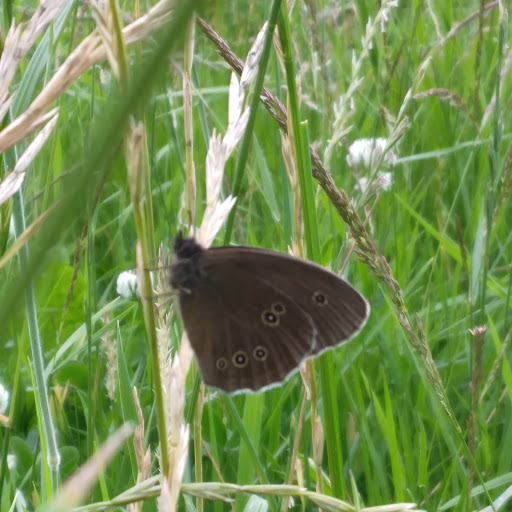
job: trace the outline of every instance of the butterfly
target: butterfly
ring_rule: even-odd
[[[306,260],[270,250],[239,246],[203,248],[192,238],[186,238],[179,232],[174,241],[174,258],[169,269],[169,282],[177,292],[181,317],[205,383],[228,392],[247,390],[257,391],[265,387],[283,382],[303,361],[349,340],[360,331],[368,318],[370,307],[365,298],[346,281],[322,267]]]

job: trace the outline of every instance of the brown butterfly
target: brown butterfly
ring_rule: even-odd
[[[203,248],[192,238],[184,238],[180,232],[173,243],[175,256],[170,268],[169,277],[170,285],[178,291],[179,305],[183,322],[205,383],[229,392],[247,389],[255,391],[270,385],[283,382],[304,360],[347,341],[360,331],[369,316],[369,304],[350,284],[324,268],[305,260],[274,251],[238,246]]]

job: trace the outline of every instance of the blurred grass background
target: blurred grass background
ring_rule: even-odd
[[[333,152],[327,168],[338,186],[347,192],[363,220],[376,198],[364,203],[356,181],[370,171],[346,164],[347,147],[358,138],[389,137],[390,128],[413,84],[415,96],[405,104],[410,126],[393,149],[397,156],[390,189],[381,192],[366,226],[401,287],[415,327],[418,314],[462,435],[455,430],[424,374],[423,363],[411,347],[397,318],[388,292],[369,267],[353,255],[344,275],[369,299],[373,311],[367,325],[354,342],[333,351],[342,481],[332,486],[328,451],[323,454],[323,491],[339,488],[341,500],[375,506],[396,502],[413,502],[425,510],[481,510],[490,502],[479,488],[463,445],[468,442],[467,421],[474,414],[474,463],[494,500],[512,484],[512,435],[510,350],[499,358],[510,329],[512,230],[510,133],[510,40],[506,5],[435,0],[428,2],[403,2],[392,10],[384,32],[377,34],[360,70],[361,82],[354,92],[351,128]],[[176,35],[173,53],[161,60],[159,72],[141,76],[140,58],[155,49],[151,37],[127,48],[128,65],[141,94],[121,95],[105,60],[86,71],[55,103],[60,113],[58,127],[30,167],[23,189],[25,216],[30,224],[72,189],[75,165],[91,173],[91,191],[54,223],[55,243],[45,245],[48,234],[32,243],[35,300],[49,387],[49,397],[62,460],[57,479],[63,480],[85,461],[117,426],[134,416],[130,388],[137,387],[145,420],[145,441],[154,451],[158,445],[152,374],[142,311],[138,303],[116,300],[116,276],[135,265],[136,234],[124,155],[119,150],[122,133],[116,128],[134,110],[144,120],[151,177],[153,255],[161,241],[167,249],[184,222],[185,154],[182,83],[183,41]],[[309,406],[300,414],[304,391],[299,373],[281,386],[253,396],[237,395],[231,400],[207,390],[202,419],[202,480],[239,483],[288,483],[293,447],[300,429],[298,456],[303,485],[314,491],[316,485]],[[313,1],[295,3],[290,11],[292,52],[301,91],[300,119],[307,120],[310,142],[322,158],[332,133],[333,105],[352,82],[352,58],[359,55],[368,19],[377,15],[379,4],[363,0],[348,3]],[[9,294],[20,278],[15,257],[0,270],[2,324],[0,332],[0,381],[10,393],[9,428],[2,428],[1,510],[8,510],[17,489],[29,503],[47,502],[51,494],[33,391],[32,357],[24,304]],[[281,151],[280,128],[260,105],[235,220],[232,242],[284,251],[295,240],[292,193]],[[205,208],[205,155],[212,131],[226,132],[230,69],[200,30],[196,29],[193,74],[193,119],[198,223]],[[13,118],[23,111],[63,60],[95,26],[87,5],[70,3],[59,32],[40,38],[20,65],[10,92],[18,91]],[[201,6],[200,14],[226,41],[243,60],[270,12],[270,3],[247,1]],[[351,244],[345,225],[323,191],[316,184],[315,206],[321,263],[338,270]],[[135,483],[136,469],[132,447],[117,455],[95,488],[92,501],[109,500]],[[104,389],[106,358],[101,339],[108,330],[117,341],[119,373],[115,398],[111,400]],[[264,85],[286,105],[286,80],[272,47]],[[14,17],[17,24],[31,18],[36,2],[5,2],[1,8],[4,35]],[[8,171],[29,139],[4,154],[1,173]],[[475,350],[471,328],[487,326],[482,350]],[[224,194],[231,193],[236,155],[227,163]],[[195,481],[193,445],[183,481]],[[134,17],[135,6],[123,3],[121,24]],[[226,503],[206,501],[205,510],[226,510]],[[180,509],[195,510],[194,499],[181,499]],[[282,498],[268,497],[270,510],[282,507]],[[240,494],[233,507],[241,511],[249,499]],[[468,485],[477,487],[471,505],[468,498]],[[314,505],[295,499],[296,510]],[[420,82],[421,69],[428,55],[431,59]],[[15,455],[15,465],[7,465],[7,454]],[[487,392],[480,398],[483,386],[491,376]],[[324,416],[321,395],[318,404],[320,418]],[[144,510],[156,508],[149,499]],[[138,4],[142,14],[150,4]],[[158,473],[154,456],[152,474]]]

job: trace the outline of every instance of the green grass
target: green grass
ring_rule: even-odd
[[[368,324],[354,340],[316,359],[312,399],[304,399],[304,385],[298,372],[282,385],[256,395],[227,395],[199,386],[195,364],[188,373],[184,412],[191,429],[178,509],[221,511],[231,507],[217,498],[231,498],[234,510],[281,510],[290,494],[296,510],[329,510],[328,495],[334,510],[410,502],[425,510],[481,510],[506,493],[512,482],[512,435],[510,347],[512,268],[511,137],[510,22],[493,3],[481,10],[478,2],[405,2],[391,10],[385,32],[375,31],[371,47],[362,48],[368,18],[377,19],[376,2],[297,2],[287,20],[275,4],[260,2],[197,4],[197,12],[243,60],[266,19],[278,25],[286,65],[281,68],[273,45],[259,82],[286,106],[297,152],[297,186],[291,186],[282,154],[281,130],[286,124],[278,111],[280,126],[258,99],[256,78],[245,104],[256,107],[254,124],[227,163],[221,196],[236,192],[238,199],[231,230],[222,228],[214,244],[237,243],[284,251],[297,242],[311,260],[338,270],[350,255],[344,275],[369,301],[372,309]],[[136,386],[144,423],[141,442],[151,455],[150,476],[160,474],[157,451],[168,444],[160,435],[175,404],[157,385],[161,378],[153,322],[163,322],[150,305],[117,298],[116,276],[135,266],[138,241],[145,267],[155,267],[160,242],[167,252],[178,229],[187,229],[187,204],[201,224],[206,202],[205,159],[210,135],[227,131],[230,69],[214,45],[196,23],[192,78],[192,153],[186,156],[182,75],[187,8],[182,8],[162,31],[153,31],[139,43],[113,46],[120,71],[118,83],[107,60],[89,66],[43,108],[59,108],[57,127],[28,168],[22,193],[0,207],[0,380],[11,396],[0,430],[0,510],[9,510],[18,490],[30,509],[86,506],[87,510],[144,499],[144,510],[157,510],[158,478],[137,485],[141,462],[129,437],[101,467],[89,468],[92,490],[81,496],[87,477],[63,493],[63,482],[95,454],[104,454],[103,444],[125,421],[139,421],[132,391]],[[0,130],[0,177],[12,169],[34,136],[31,132],[14,145],[3,137],[51,79],[62,62],[95,27],[90,8],[70,4],[22,57],[9,90],[16,98]],[[356,138],[396,138],[394,167],[378,161],[374,169],[347,166],[347,149]],[[356,187],[357,179],[381,171],[392,172],[391,189],[363,195]],[[15,0],[1,5],[4,34],[12,21],[27,22],[36,7]],[[107,395],[105,338],[115,341],[118,353],[112,399]],[[18,222],[18,232],[41,219],[25,245],[7,234],[11,208]],[[350,90],[354,108],[334,128],[333,104]],[[185,200],[191,157],[196,168],[196,202]],[[129,138],[127,126],[130,115],[143,123],[145,139]],[[175,316],[169,329],[171,346],[178,346],[182,322]],[[471,329],[487,326],[480,350]],[[353,88],[353,53],[361,83]],[[173,467],[172,455],[165,455],[161,465]],[[120,12],[118,24],[130,23]],[[496,501],[495,510],[511,507]],[[321,160],[308,152],[309,143]],[[142,3],[141,15],[151,7]]]

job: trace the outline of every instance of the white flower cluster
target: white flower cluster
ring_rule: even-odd
[[[139,297],[139,289],[137,276],[136,272],[132,270],[122,272],[117,279],[117,292],[121,297],[129,299],[134,299]]]
[[[393,165],[396,161],[397,157],[395,152],[387,148],[387,140],[384,138],[363,138],[355,141],[350,145],[346,159],[348,164],[353,168],[362,167],[371,172],[381,158],[389,165]],[[370,180],[367,176],[360,177],[355,188],[363,193],[368,190],[369,185],[374,185],[377,189],[385,191],[391,187],[392,183],[392,176],[391,172],[379,172],[374,179]]]
[[[375,180],[371,182],[376,184],[378,189],[386,191],[391,187],[392,183],[392,176],[390,172],[379,172]],[[361,177],[358,181],[355,188],[363,193],[368,189],[369,181],[368,177]]]
[[[363,166],[371,170],[372,165],[378,160],[386,149],[387,141],[385,138],[379,137],[381,138],[366,138],[358,139],[350,145],[346,159],[348,164],[352,167]],[[392,150],[388,150],[385,156],[388,164],[393,165],[396,160],[396,155]]]

